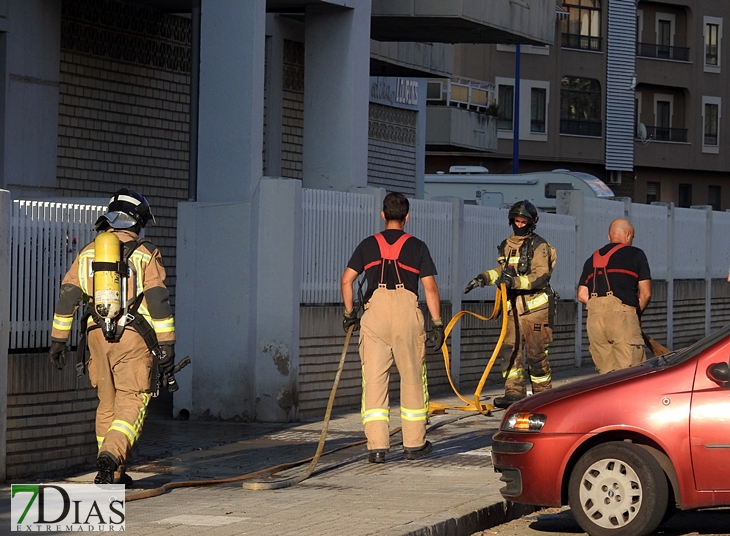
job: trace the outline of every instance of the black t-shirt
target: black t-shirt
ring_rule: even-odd
[[[621,300],[623,304],[631,306],[638,307],[638,281],[651,280],[650,268],[645,254],[641,249],[631,246],[626,246],[615,251],[609,259],[606,269],[611,289],[614,295]],[[608,289],[606,281],[606,276],[601,268],[596,270],[595,285],[594,291],[594,279],[593,254],[585,262],[579,284],[587,287],[590,294],[595,292],[600,296],[605,296]],[[605,255],[618,244],[607,244],[599,250],[600,255]]]
[[[414,293],[418,294],[418,284],[419,278],[438,275],[427,245],[422,241],[412,236],[404,243],[399,256],[398,261],[407,267],[417,270],[417,272],[401,267],[396,267],[395,263],[386,261],[383,267],[383,281],[389,289],[395,289],[399,275],[404,287]],[[382,259],[379,246],[375,237],[371,236],[366,238],[357,246],[350,259],[347,266],[359,274],[365,271],[367,280],[367,290],[365,294],[366,303],[381,281],[381,263],[377,262]],[[394,244],[405,232],[395,229],[381,231],[388,244]]]

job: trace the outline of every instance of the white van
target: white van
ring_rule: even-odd
[[[581,190],[586,196],[598,198],[611,198],[615,195],[604,182],[592,175],[580,172],[572,172],[566,169],[556,169],[552,171],[518,174],[490,174],[486,168],[479,166],[451,166],[449,173],[426,174],[424,178],[424,190],[426,199],[437,197],[462,197],[465,203],[496,207],[511,205],[520,200],[531,200],[541,211],[556,212],[556,196],[558,190]]]

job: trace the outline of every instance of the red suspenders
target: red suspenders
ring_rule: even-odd
[[[412,235],[404,234],[393,244],[389,244],[381,232],[374,235],[380,250],[381,259],[370,263],[365,266],[365,270],[381,264],[381,270],[380,284],[383,284],[384,273],[384,269],[386,262],[390,263],[394,262],[399,285],[402,283],[398,267],[416,274],[420,273],[418,269],[406,265],[398,261],[402,248],[405,243]]]

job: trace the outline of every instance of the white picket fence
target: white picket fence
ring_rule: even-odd
[[[32,349],[48,347],[55,304],[58,298],[61,282],[79,250],[93,239],[93,224],[106,207],[62,202],[14,200],[12,204],[11,213],[11,269],[10,340],[9,349]],[[74,332],[71,343],[75,344],[77,336]]]
[[[730,213],[652,206],[584,198],[582,214],[541,214],[537,231],[559,251],[551,284],[563,299],[575,299],[575,289],[582,261],[607,241],[608,224],[615,218],[628,215],[636,229],[635,245],[646,251],[654,279],[700,279],[725,278],[730,264],[730,242],[724,239],[730,232]],[[62,279],[79,250],[93,239],[93,224],[106,207],[92,204],[14,200],[12,208],[11,260],[10,349],[31,349],[49,347],[53,312]],[[305,189],[302,193],[304,239],[302,260],[301,304],[338,304],[341,300],[339,280],[351,253],[362,239],[382,229],[380,198],[372,193],[354,193]],[[468,205],[464,206],[462,221],[457,221],[452,202],[412,200],[410,217],[406,231],[427,242],[439,274],[437,278],[442,297],[455,296],[474,275],[495,265],[498,244],[510,233],[505,209]],[[477,289],[468,296],[471,301],[493,299],[493,288]],[[453,241],[456,235],[461,247],[455,252]]]

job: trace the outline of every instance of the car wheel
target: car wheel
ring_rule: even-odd
[[[570,476],[568,493],[569,503],[575,520],[590,536],[637,536],[648,535],[658,527],[667,509],[669,492],[666,476],[657,461],[643,448],[627,442],[609,442],[595,447],[588,451],[579,459]]]

